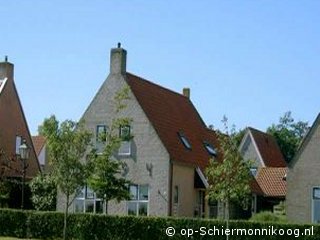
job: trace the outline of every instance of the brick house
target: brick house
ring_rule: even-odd
[[[27,161],[26,174],[26,179],[27,181],[33,178],[40,170],[36,154],[32,142],[27,123],[19,97],[14,81],[14,65],[10,63],[7,61],[0,63],[0,151],[1,175],[2,179],[11,180],[15,180],[21,183],[23,166],[19,157],[19,147],[24,139],[30,148],[30,155]],[[13,188],[10,193],[10,197],[8,205],[10,207],[20,207],[21,190],[17,188]],[[29,204],[26,202],[27,208]]]
[[[126,50],[120,47],[111,50],[110,65],[110,73],[95,96],[82,117],[86,125],[96,136],[110,126],[112,119],[119,117],[127,117],[132,119],[132,124],[118,131],[130,131],[135,138],[123,143],[115,157],[124,161],[127,167],[125,177],[133,183],[128,187],[132,197],[131,201],[123,201],[119,203],[112,201],[108,202],[108,214],[127,215],[172,216],[202,217],[217,214],[209,211],[209,206],[205,198],[205,190],[208,183],[204,175],[204,170],[208,164],[210,158],[218,156],[216,151],[217,143],[216,133],[208,129],[190,100],[190,89],[184,89],[183,94],[172,91],[126,71]],[[75,199],[70,211],[79,212],[104,212],[103,205],[100,199],[88,188],[84,188],[82,192]],[[126,107],[120,115],[115,115],[115,109],[114,98],[116,93],[125,87],[129,87],[129,99]],[[58,197],[58,210],[62,210],[63,199]],[[98,150],[101,143],[94,137]]]
[[[277,143],[273,136],[253,128],[249,127],[246,132],[240,144],[239,150],[245,160],[249,160],[253,161],[251,172],[254,177],[252,184],[251,182],[252,198],[252,213],[256,213],[264,210],[273,211],[274,206],[285,200],[286,192],[286,183],[285,178],[287,171],[287,165]]]
[[[286,202],[287,212],[287,217],[289,221],[300,223],[320,223],[320,115],[319,113],[312,126],[303,140],[297,153],[294,158],[289,164],[289,168],[287,178],[287,198]]]

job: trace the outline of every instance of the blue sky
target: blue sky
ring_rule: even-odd
[[[128,52],[127,70],[131,72],[180,93],[183,87],[191,87],[191,99],[206,123],[221,129],[221,120],[224,114],[239,128],[251,126],[264,130],[272,123],[276,122],[285,111],[292,110],[294,119],[307,121],[311,124],[319,112],[320,48],[320,1],[313,0],[267,1],[240,0],[215,1],[209,0],[205,1],[135,0],[128,1],[82,0],[24,1],[13,0],[0,2],[1,29],[0,34],[0,60],[9,55],[9,61],[15,64],[15,80],[32,135],[36,134],[38,125],[42,123],[44,118],[54,114],[61,120],[68,119],[79,119],[107,76],[109,69],[109,52],[119,41]]]

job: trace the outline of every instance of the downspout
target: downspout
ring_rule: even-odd
[[[170,159],[169,168],[169,194],[168,192],[169,198],[168,196],[169,203],[167,204],[169,204],[168,208],[169,206],[169,212],[168,210],[169,214],[167,215],[172,216],[172,192],[173,176],[173,164],[171,160]]]

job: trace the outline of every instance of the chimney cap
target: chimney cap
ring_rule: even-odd
[[[188,98],[190,98],[190,88],[183,88],[183,95]]]

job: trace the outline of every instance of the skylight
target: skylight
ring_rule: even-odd
[[[181,141],[185,147],[186,148],[190,150],[191,150],[191,145],[185,136],[185,135],[180,132],[178,134]]]
[[[206,149],[211,156],[216,156],[217,154],[217,152],[215,148],[209,143],[208,142],[204,142],[204,145]]]

